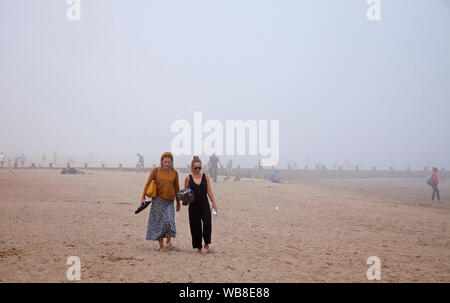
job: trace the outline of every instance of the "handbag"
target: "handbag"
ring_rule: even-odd
[[[178,199],[182,201],[182,205],[186,206],[193,202],[195,198],[193,191],[189,188],[185,188],[177,193],[176,195]]]
[[[156,197],[157,189],[156,181],[156,177],[158,170],[158,168],[156,168],[155,176],[153,178],[146,192],[146,196],[152,198]]]
[[[434,181],[433,177],[430,177],[427,182],[428,185],[432,187],[434,187],[436,184],[435,179]]]

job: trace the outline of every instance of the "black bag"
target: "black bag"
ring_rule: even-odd
[[[434,177],[430,177],[427,182],[428,185],[432,187],[436,186],[436,182],[435,181],[433,178]]]
[[[186,188],[180,191],[176,194],[178,199],[182,201],[182,205],[186,206],[193,202],[195,198],[193,191],[189,188]]]

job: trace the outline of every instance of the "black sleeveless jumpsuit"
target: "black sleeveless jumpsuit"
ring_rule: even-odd
[[[194,192],[195,200],[189,204],[189,221],[192,238],[192,244],[193,248],[202,248],[202,235],[204,240],[205,244],[211,244],[211,229],[212,231],[211,222],[211,211],[208,200],[207,195],[207,182],[205,174],[203,173],[200,185],[196,184],[193,179],[191,174],[189,177],[189,188]],[[203,231],[202,228],[202,221],[203,223]]]

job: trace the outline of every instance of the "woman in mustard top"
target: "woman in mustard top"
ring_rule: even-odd
[[[173,167],[173,156],[170,152],[162,153],[160,160],[160,167],[152,170],[144,189],[141,202],[144,203],[147,190],[154,177],[156,177],[156,189],[157,187],[156,197],[152,198],[151,208],[148,223],[146,238],[148,240],[158,241],[160,246],[159,251],[163,251],[163,238],[167,238],[166,242],[167,248],[172,249],[171,238],[176,236],[176,234],[174,200],[177,199],[176,211],[180,211],[180,202],[176,196],[176,194],[179,190],[178,173]]]

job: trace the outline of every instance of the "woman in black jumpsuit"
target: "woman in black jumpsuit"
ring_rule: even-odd
[[[190,188],[193,192],[195,197],[194,201],[189,204],[189,221],[192,239],[192,247],[198,251],[196,252],[201,253],[202,245],[202,237],[205,243],[205,248],[209,253],[210,249],[209,245],[211,242],[211,211],[208,200],[208,195],[211,200],[213,208],[217,211],[217,207],[214,198],[210,185],[209,177],[206,173],[201,174],[202,162],[196,155],[191,164],[191,169],[192,173],[185,179],[185,187]]]

